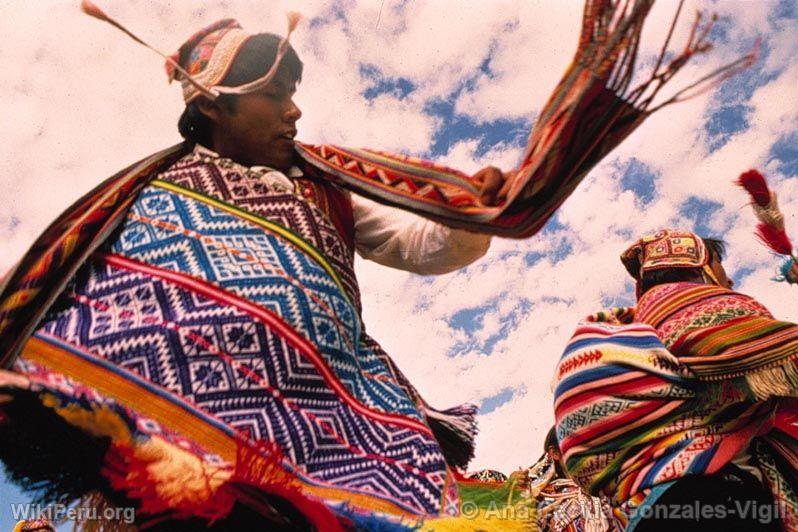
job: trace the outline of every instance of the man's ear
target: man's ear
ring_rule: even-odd
[[[213,122],[217,122],[223,112],[222,108],[216,103],[204,97],[200,96],[197,100],[197,107],[200,112],[207,117],[210,118]]]

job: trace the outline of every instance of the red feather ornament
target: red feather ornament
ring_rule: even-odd
[[[757,225],[756,234],[760,241],[776,253],[783,255],[792,255],[793,251],[793,246],[784,229],[780,229],[771,225],[761,223]]]
[[[791,257],[795,263],[798,263],[793,252],[793,245],[785,230],[784,217],[778,206],[776,194],[769,190],[767,183],[763,175],[756,170],[752,169],[740,175],[736,184],[745,189],[751,197],[753,209],[759,222],[755,233],[760,241],[775,253]]]
[[[745,189],[750,195],[754,203],[761,207],[765,207],[770,203],[771,195],[764,177],[759,171],[752,169],[741,174],[737,181],[737,185]]]

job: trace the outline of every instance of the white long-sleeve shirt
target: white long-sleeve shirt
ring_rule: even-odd
[[[454,229],[402,210],[385,206],[353,194],[352,199],[355,223],[355,247],[360,256],[383,265],[424,275],[448,273],[468,265],[485,255],[490,245],[491,235],[473,233],[463,230]]]
[[[352,193],[351,198],[353,207],[356,251],[363,258],[390,267],[424,275],[448,273],[464,267],[485,255],[490,245],[491,236],[451,228],[402,210],[382,205]],[[298,192],[295,183],[290,179],[303,176],[301,169],[293,167],[286,173],[267,167],[251,167],[263,171],[262,178],[272,187],[279,190]],[[194,150],[206,156],[219,157],[216,153],[198,144]]]

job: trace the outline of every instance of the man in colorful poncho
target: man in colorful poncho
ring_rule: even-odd
[[[638,301],[635,309],[616,309],[591,316],[579,326],[556,369],[555,409],[558,439],[568,474],[590,493],[609,496],[619,520],[629,530],[757,530],[796,530],[796,467],[798,463],[798,426],[794,398],[798,393],[798,325],[777,320],[753,298],[733,291],[721,263],[723,247],[719,242],[701,238],[689,232],[664,230],[635,242],[622,256],[623,263],[636,281]]]
[[[137,196],[120,227],[80,270],[27,343],[14,368],[43,390],[60,417],[112,441],[99,463],[82,463],[82,469],[104,468],[100,475],[123,496],[139,500],[143,515],[162,512],[211,518],[223,516],[236,496],[219,497],[219,486],[245,480],[268,492],[271,487],[225,464],[241,464],[239,432],[250,441],[272,442],[273,467],[285,466],[296,486],[323,499],[402,514],[436,514],[456,499],[441,447],[432,430],[434,416],[377,344],[363,332],[359,292],[353,268],[354,252],[382,264],[423,274],[448,272],[469,264],[486,252],[491,236],[454,229],[420,218],[408,222],[392,209],[344,192],[298,158],[293,139],[301,113],[292,100],[303,67],[294,50],[288,47],[272,80],[258,91],[208,100],[188,78],[182,78],[186,108],[178,127],[192,149],[161,170]],[[238,87],[264,77],[277,56],[280,38],[271,34],[249,35],[233,20],[223,20],[193,36],[178,52],[177,64],[207,86]],[[450,417],[464,426],[450,459],[451,465],[464,466],[468,459],[474,412],[468,407]],[[497,193],[498,171],[486,169],[483,189],[486,198]],[[196,461],[194,473],[173,458],[182,452]],[[101,424],[100,417],[114,419],[114,430]],[[20,432],[37,428],[12,421]]]

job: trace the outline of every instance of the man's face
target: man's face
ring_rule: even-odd
[[[212,115],[207,112],[214,122],[214,146],[211,147],[222,156],[227,157],[247,166],[262,165],[284,171],[289,169],[295,162],[294,137],[296,133],[296,123],[301,116],[301,111],[292,100],[296,90],[296,82],[291,80],[283,73],[279,73],[264,89],[257,92],[236,97],[234,108],[230,109],[223,105],[216,106]]]
[[[733,285],[733,281],[729,279],[727,274],[724,268],[721,263],[717,258],[713,256],[712,260],[709,265],[710,268],[713,272],[720,286],[731,289]]]

